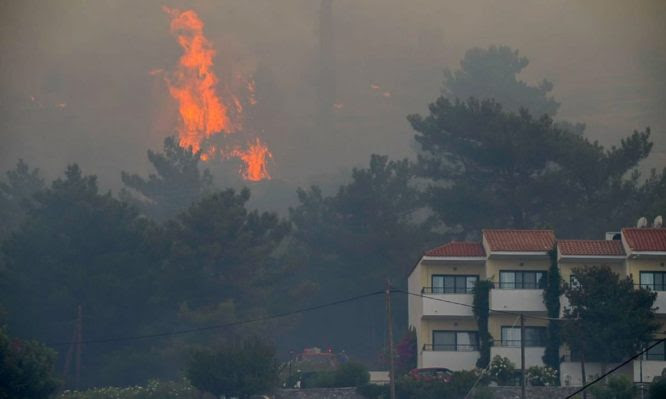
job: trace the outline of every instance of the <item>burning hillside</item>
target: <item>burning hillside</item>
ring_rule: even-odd
[[[178,136],[181,147],[191,147],[194,152],[201,151],[201,160],[210,161],[218,155],[224,158],[236,157],[244,163],[240,173],[248,181],[258,181],[270,178],[267,168],[267,161],[273,157],[266,144],[258,138],[247,141],[245,150],[239,146],[225,145],[221,138],[236,133],[242,132],[244,127],[243,122],[245,107],[256,105],[255,84],[252,79],[241,76],[235,77],[244,84],[233,84],[219,79],[213,69],[216,52],[212,44],[204,34],[204,24],[195,11],[191,10],[182,11],[164,6],[164,11],[171,17],[170,27],[171,33],[176,37],[183,52],[176,69],[164,75],[170,94],[178,103],[179,115]],[[233,92],[238,86],[244,89],[242,95]],[[213,146],[212,141],[223,144]]]

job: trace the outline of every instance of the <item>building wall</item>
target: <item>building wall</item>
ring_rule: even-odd
[[[432,261],[429,260],[421,262],[424,272],[421,281],[422,287],[430,287],[432,284],[432,276],[444,274],[449,275],[479,275],[479,279],[485,279],[485,267],[483,263],[467,263],[461,262],[457,263]]]
[[[616,262],[597,262],[591,261],[579,262],[581,261],[576,262],[564,260],[560,260],[558,264],[560,272],[561,277],[564,282],[569,283],[571,274],[574,269],[579,268],[583,268],[595,265],[596,266],[606,266],[610,267],[613,272],[621,276],[627,275],[625,263],[624,261]]]
[[[627,266],[626,275],[631,276],[635,284],[640,284],[640,271],[657,271],[666,272],[666,261],[663,259],[627,259]]]

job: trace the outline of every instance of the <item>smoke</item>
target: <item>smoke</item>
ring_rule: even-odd
[[[411,156],[413,135],[404,117],[409,113],[426,111],[427,103],[439,95],[444,67],[455,68],[468,47],[505,44],[520,50],[531,61],[522,78],[532,83],[547,78],[555,83],[554,95],[562,104],[558,117],[588,124],[587,136],[609,145],[636,128],[652,126],[657,147],[647,166],[666,166],[666,115],[665,4],[657,0],[635,2],[590,0],[524,2],[517,0],[460,2],[383,0],[331,0],[330,40],[331,54],[319,53],[321,2],[308,0],[142,1],[121,0],[110,2],[25,0],[0,2],[0,113],[0,169],[9,169],[20,157],[43,169],[50,178],[61,173],[66,163],[76,161],[88,172],[98,174],[104,187],[119,189],[121,169],[147,174],[146,148],[160,149],[164,137],[176,134],[178,109],[162,79],[150,71],[167,70],[177,63],[182,51],[169,32],[169,20],[162,11],[162,6],[196,10],[206,25],[206,34],[217,50],[214,72],[221,78],[237,69],[255,71],[257,105],[247,121],[270,145],[274,160],[269,174],[289,187],[309,182],[310,176],[332,174],[338,169],[366,163],[370,153],[383,153],[395,157]],[[327,80],[334,83],[334,98],[329,127],[320,126],[322,69]]]

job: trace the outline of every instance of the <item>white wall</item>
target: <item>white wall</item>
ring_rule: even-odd
[[[637,360],[633,361],[633,378],[634,382],[644,382],[651,383],[655,377],[661,376],[662,372],[666,367],[666,361],[641,360],[643,361]],[[642,381],[641,378],[641,367],[642,369]]]
[[[543,302],[543,289],[492,289],[490,293],[490,309],[497,310],[515,311],[526,312],[546,312],[546,308]]]
[[[476,368],[476,362],[480,355],[478,351],[472,351],[468,352],[460,351],[422,351],[423,363],[419,366],[424,368],[431,367],[443,367],[448,368],[454,371],[463,370],[470,370]]]

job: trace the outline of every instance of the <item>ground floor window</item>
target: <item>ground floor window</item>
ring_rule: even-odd
[[[541,289],[545,288],[546,280],[546,271],[500,271],[500,289]]]
[[[640,272],[640,283],[641,287],[649,289],[653,291],[666,291],[666,272]]]
[[[525,347],[541,347],[545,346],[546,338],[546,327],[525,327]],[[520,327],[505,327],[507,326],[501,328],[501,346],[517,347],[521,347],[521,331]]]
[[[478,351],[478,333],[474,331],[433,331],[432,350],[437,351]]]
[[[479,278],[479,275],[432,275],[432,289],[431,293],[435,294],[462,293],[471,293],[473,290],[475,285]]]

